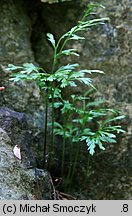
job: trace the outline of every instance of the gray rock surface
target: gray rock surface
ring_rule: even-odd
[[[19,127],[17,124],[13,125],[13,123],[17,120],[23,120],[22,115],[23,114],[14,112],[8,109],[3,113],[6,115],[6,120],[2,120],[2,111],[0,111],[0,123],[1,121],[0,130],[0,198],[1,200],[5,199],[5,200],[36,199],[51,199],[51,193],[52,193],[49,174],[46,171],[39,169],[36,168],[36,163],[32,164],[31,165],[31,160],[29,158],[29,152],[31,152],[29,147],[26,146],[27,148],[25,152],[24,146],[25,146],[27,141],[25,135],[22,140],[20,135],[23,129],[20,129],[21,125],[21,122],[19,122]],[[19,144],[21,152],[22,157],[21,161],[17,159],[13,152],[14,144],[19,141],[18,140],[22,141],[23,139],[23,143]],[[12,119],[14,116],[15,120],[10,120],[10,116],[12,112]],[[14,129],[11,132],[11,128],[9,129],[10,126]],[[6,125],[6,124],[8,120],[9,125]],[[18,139],[18,135],[19,133],[19,137]],[[31,159],[32,155],[30,155]],[[29,163],[30,161],[30,165],[29,167]],[[11,135],[13,134],[14,136]]]
[[[34,19],[29,17],[28,10],[29,6],[26,1],[20,0],[21,1],[13,0],[9,1],[5,0],[1,1],[0,14],[2,18],[0,21],[0,54],[0,86],[5,86],[5,90],[0,92],[0,106],[4,106],[9,107],[14,110],[20,112],[24,112],[26,116],[28,123],[30,129],[33,136],[33,140],[35,140],[34,145],[35,145],[37,139],[37,143],[42,143],[43,138],[44,118],[44,112],[45,106],[44,101],[41,97],[39,90],[35,84],[36,83],[30,82],[31,83],[22,82],[15,84],[9,81],[9,77],[10,73],[5,70],[8,64],[12,63],[18,65],[27,62],[32,62],[36,64],[34,57],[34,53],[33,53],[31,41],[32,27],[32,23]],[[42,152],[41,146],[40,151]]]
[[[28,168],[34,165],[34,162],[32,153],[30,149],[31,145],[32,139],[28,126],[25,115],[22,113],[16,112],[8,108],[0,108],[0,126],[3,130],[7,132],[7,133],[10,138],[13,145],[12,147],[15,147],[13,146],[17,145],[22,149],[23,155],[23,162],[25,165]]]

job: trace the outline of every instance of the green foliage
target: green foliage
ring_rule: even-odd
[[[65,116],[68,112],[68,119],[65,123],[64,127],[60,127],[60,123],[56,123],[54,131],[56,135],[59,135],[63,137],[63,140],[66,135],[65,131],[69,134],[69,138],[71,136],[73,142],[85,141],[87,145],[90,154],[93,155],[95,152],[95,147],[98,146],[101,150],[105,150],[104,144],[109,143],[115,143],[116,141],[116,137],[115,132],[119,133],[122,132],[126,132],[120,128],[122,127],[120,126],[115,126],[111,125],[111,123],[124,118],[124,116],[120,116],[114,117],[112,117],[118,114],[112,109],[103,108],[99,108],[99,106],[103,106],[103,105],[105,101],[104,100],[100,100],[92,102],[86,102],[88,101],[88,97],[75,95],[71,95],[72,100],[71,104],[69,101],[62,100],[60,103],[61,108],[60,110],[62,115],[64,115]],[[75,102],[80,101],[83,105],[78,108]],[[98,128],[94,129],[94,122],[96,122],[96,127]],[[76,114],[76,118],[72,117],[75,112]],[[71,122],[71,118],[72,120],[72,125]]]
[[[75,170],[77,159],[82,143],[86,143],[90,155],[94,155],[96,147],[104,151],[107,143],[116,143],[116,137],[115,133],[124,132],[119,125],[115,126],[114,123],[125,117],[123,116],[118,116],[116,112],[112,109],[105,108],[101,108],[105,105],[103,100],[91,101],[89,99],[89,92],[84,95],[72,95],[67,101],[62,95],[62,90],[68,87],[76,87],[79,82],[89,87],[95,88],[92,83],[92,78],[87,75],[94,73],[98,73],[103,74],[103,72],[99,70],[80,69],[80,65],[76,63],[58,66],[58,59],[60,60],[64,56],[74,55],[78,57],[79,55],[76,49],[66,49],[65,47],[67,43],[71,40],[77,41],[86,39],[78,34],[81,32],[89,30],[91,27],[103,24],[110,19],[106,18],[95,18],[89,19],[89,15],[94,15],[94,10],[98,7],[103,7],[102,5],[96,4],[89,4],[81,20],[77,25],[73,27],[56,41],[54,36],[50,33],[47,33],[47,38],[51,44],[54,51],[52,67],[50,73],[46,71],[42,68],[36,66],[31,63],[26,63],[21,66],[17,66],[10,64],[7,69],[9,71],[16,71],[11,76],[10,80],[16,82],[23,80],[36,82],[42,94],[46,91],[45,100],[46,109],[45,118],[45,127],[44,150],[44,163],[45,165],[45,160],[47,137],[47,129],[49,122],[47,122],[47,115],[49,107],[53,108],[52,109],[52,120],[50,123],[52,130],[52,145],[51,152],[53,152],[54,136],[61,136],[63,141],[62,148],[62,165],[61,167],[63,176],[64,165],[65,149],[65,144],[69,142],[69,145],[77,144],[77,149],[76,153],[75,158],[71,158],[71,161],[74,161],[72,169],[70,168],[68,172],[68,179],[72,180]],[[56,122],[55,115],[55,109],[59,109],[60,115],[64,122]]]
[[[47,33],[47,38],[51,43],[54,48],[55,48],[55,41],[54,37],[51,33]]]

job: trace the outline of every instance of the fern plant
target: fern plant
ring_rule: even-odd
[[[48,71],[31,63],[26,63],[21,66],[16,66],[9,63],[7,70],[10,71],[17,71],[16,73],[12,73],[10,80],[14,82],[18,82],[22,80],[31,81],[35,81],[39,88],[41,93],[45,100],[45,129],[43,163],[43,168],[45,168],[45,159],[47,147],[47,130],[49,122],[47,117],[50,106],[52,110],[52,121],[50,122],[51,128],[51,136],[52,138],[49,163],[51,163],[53,150],[54,140],[54,136],[61,136],[63,141],[62,149],[62,153],[61,174],[64,175],[65,148],[66,142],[69,142],[69,146],[76,143],[78,147],[75,156],[70,160],[74,163],[70,166],[67,177],[68,181],[72,181],[73,176],[75,172],[76,164],[82,141],[86,143],[89,153],[93,155],[97,146],[102,150],[106,149],[103,144],[108,143],[116,142],[116,137],[115,132],[119,133],[123,131],[120,126],[115,126],[111,125],[111,123],[125,117],[123,116],[119,116],[113,117],[113,114],[116,114],[114,110],[106,109],[108,108],[102,109],[98,107],[102,103],[101,101],[89,102],[87,104],[87,96],[77,95],[72,95],[67,101],[63,96],[62,91],[67,89],[67,87],[77,87],[79,82],[91,88],[95,88],[92,83],[92,79],[87,76],[88,74],[97,73],[103,74],[103,72],[99,70],[80,69],[80,65],[76,62],[72,64],[70,63],[65,65],[59,66],[58,61],[64,56],[74,55],[78,57],[79,55],[76,49],[66,49],[66,44],[72,40],[77,41],[86,39],[78,34],[81,32],[88,31],[91,27],[104,24],[108,19],[107,17],[101,18],[89,18],[89,14],[90,15],[94,16],[94,12],[97,7],[104,7],[99,4],[89,4],[82,18],[77,25],[73,27],[56,41],[54,37],[51,33],[47,33],[47,38],[50,42],[53,48],[54,53],[53,56],[53,61],[51,70]],[[55,118],[55,109],[59,109],[61,117],[64,119],[64,122],[57,122]],[[92,122],[96,122],[98,126],[96,130],[89,126]],[[77,107],[77,101],[80,101],[81,107]],[[108,112],[113,113],[107,118]],[[92,107],[97,107],[93,110]]]

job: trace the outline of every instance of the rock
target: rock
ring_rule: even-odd
[[[38,169],[33,168],[27,169],[23,166],[23,157],[21,162],[14,156],[13,151],[13,144],[11,140],[6,131],[1,128],[0,129],[0,199],[3,200],[3,199],[8,200],[25,200],[30,199],[28,200],[34,199],[34,195],[37,199],[51,199],[51,190],[50,179],[49,175],[46,171]],[[36,171],[36,177],[35,174],[35,169]]]
[[[34,57],[33,58],[33,53],[31,49],[30,37],[31,35],[31,27],[30,20],[26,13],[25,7],[24,6],[24,2],[20,0],[18,3],[16,0],[11,0],[9,1],[5,0],[1,2],[0,13],[3,18],[0,22],[1,36],[0,44],[1,48],[0,53],[0,62],[3,64],[9,62],[15,62],[16,64],[27,61],[33,61]]]
[[[31,143],[32,141],[30,132],[27,124],[25,115],[22,113],[16,112],[8,108],[0,108],[0,127],[7,132],[7,133],[11,140],[11,143],[14,145],[12,146],[19,145],[23,153],[22,158],[23,156],[24,160],[23,162],[27,168],[28,167],[33,166],[34,162],[33,160],[33,156],[31,153],[30,149]]]
[[[5,0],[1,2],[0,13],[3,18],[0,22],[1,35],[0,42],[0,71],[1,69],[0,78],[0,85],[4,86],[5,90],[0,92],[0,106],[5,106],[10,108],[19,112],[24,112],[26,116],[28,124],[33,133],[32,132],[34,139],[38,139],[41,144],[42,142],[44,123],[44,114],[45,106],[43,100],[41,97],[40,92],[34,82],[26,83],[27,82],[22,82],[15,84],[9,81],[9,75],[12,74],[4,69],[11,63],[18,65],[27,62],[32,62],[38,65],[35,61],[31,43],[32,26],[32,22],[28,14],[27,5],[26,1],[20,0],[19,2],[15,0],[9,1]]]

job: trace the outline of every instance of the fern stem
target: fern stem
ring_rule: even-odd
[[[80,145],[78,145],[76,152],[75,158],[74,161],[73,167],[70,178],[70,182],[68,190],[69,192],[71,187],[72,181],[74,176],[77,163],[78,155],[79,155]]]
[[[51,93],[52,99],[52,130],[51,143],[51,148],[50,149],[51,155],[53,155],[53,151],[54,141],[54,124],[55,118],[54,105],[54,89],[52,89],[52,95]],[[52,160],[51,158],[50,163]]]
[[[44,137],[44,142],[43,157],[43,169],[45,169],[45,160],[46,154],[47,140],[47,127],[48,113],[48,93],[45,97],[45,107],[46,105],[45,110],[45,122]]]
[[[61,170],[61,174],[63,177],[64,171],[64,165],[65,155],[65,151],[66,137],[66,129],[67,121],[69,118],[69,113],[70,112],[66,113],[64,120],[64,133],[63,138],[62,151],[62,157]]]
[[[65,150],[66,136],[66,128],[64,128],[64,134],[62,148],[62,156],[61,169],[61,174],[63,177],[64,171],[64,164],[65,154]]]
[[[66,186],[65,187],[67,189],[67,187],[69,185],[69,182],[70,182],[70,176],[71,176],[72,166],[73,164],[72,164],[72,158],[73,158],[73,144],[71,143],[71,148],[70,148],[70,163],[69,163],[68,175],[67,175],[67,179],[66,179]],[[71,142],[71,141],[70,141]]]
[[[55,47],[54,51],[54,55],[52,67],[51,73],[54,74],[54,72],[57,60],[57,47]]]
[[[54,82],[52,82],[51,91],[51,97],[52,103],[51,101],[52,113],[52,126],[51,139],[50,154],[50,158],[49,163],[52,164],[53,154],[54,139],[54,124],[55,118],[54,103],[54,90],[55,92]],[[51,74],[54,74],[54,72],[57,60],[57,49],[55,46],[54,51],[54,55],[52,67],[51,72]]]

